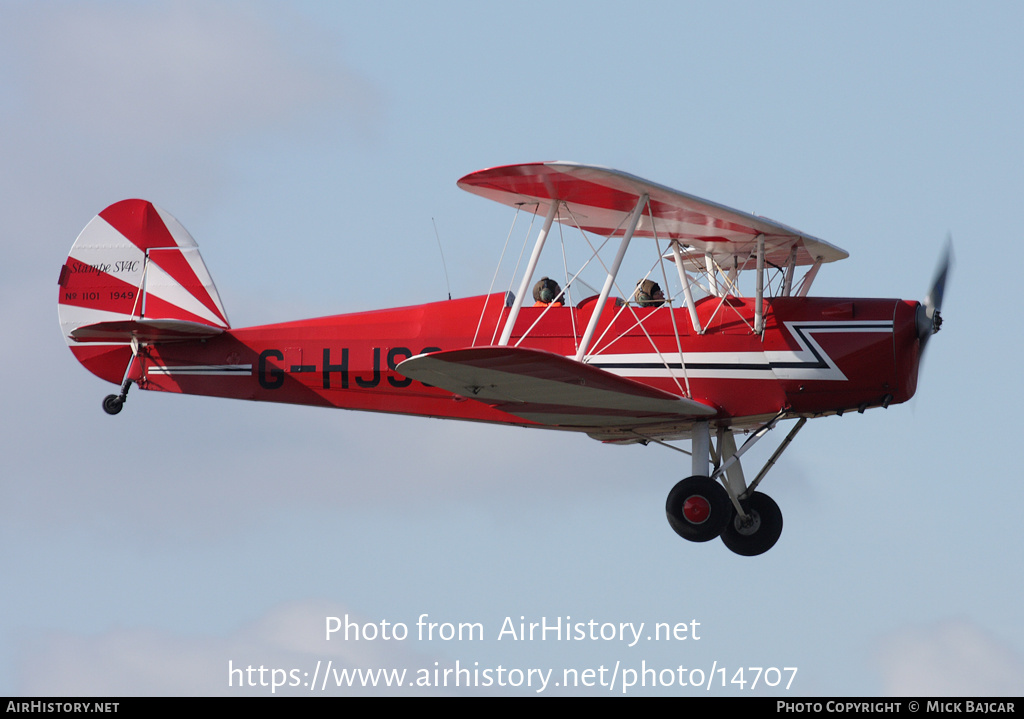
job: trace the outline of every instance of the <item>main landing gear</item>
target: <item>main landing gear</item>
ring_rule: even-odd
[[[688,541],[706,542],[718,537],[734,553],[745,556],[761,555],[772,548],[781,536],[783,521],[781,510],[768,495],[754,490],[806,421],[801,418],[749,487],[745,481],[739,459],[741,455],[774,426],[780,415],[756,431],[737,452],[733,431],[723,427],[718,430],[717,452],[712,449],[708,422],[696,422],[693,432],[692,461],[694,475],[678,482],[669,493],[666,504],[667,521],[675,532]]]

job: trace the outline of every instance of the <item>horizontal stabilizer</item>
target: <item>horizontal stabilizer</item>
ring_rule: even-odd
[[[130,342],[133,338],[144,344],[199,339],[215,336],[222,333],[224,329],[204,324],[180,320],[140,320],[107,321],[80,326],[70,332],[70,338],[78,342]]]
[[[578,427],[637,426],[674,419],[715,415],[715,409],[702,403],[669,393],[553,353],[516,347],[493,346],[444,351],[415,356],[399,364],[396,370],[403,375],[488,404],[523,419],[551,426]]]

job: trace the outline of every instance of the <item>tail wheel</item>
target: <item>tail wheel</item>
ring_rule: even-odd
[[[123,401],[121,397],[112,394],[106,396],[103,401],[103,408],[106,413],[111,415],[115,415],[119,413],[123,406]]]
[[[721,535],[723,543],[734,553],[744,556],[756,556],[764,553],[773,547],[781,535],[783,524],[782,514],[777,504],[767,495],[755,491],[748,499],[741,501],[741,505],[749,518],[745,521],[737,514],[733,513],[732,519],[727,525]]]
[[[676,484],[668,495],[666,506],[666,512],[669,524],[675,532],[685,539],[696,542],[706,542],[718,537],[726,527],[733,513],[732,505],[727,493],[721,485],[707,477],[701,476],[695,476],[682,480]]]

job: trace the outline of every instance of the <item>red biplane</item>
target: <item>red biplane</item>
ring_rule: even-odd
[[[905,402],[915,393],[922,349],[941,323],[939,311],[949,263],[948,251],[925,303],[906,300],[810,297],[808,292],[821,265],[849,256],[833,245],[763,217],[747,214],[610,169],[558,161],[491,168],[462,177],[459,187],[544,220],[524,269],[506,291],[424,305],[233,329],[194,241],[173,217],[143,200],[125,200],[106,208],[80,233],[60,274],[59,317],[73,355],[90,371],[122,388],[102,401],[108,414],[120,412],[131,384],[150,390],[428,416],[580,432],[606,443],[659,443],[690,439],[691,473],[670,491],[666,507],[669,523],[681,537],[701,543],[720,536],[731,551],[753,556],[769,550],[781,535],[782,515],[774,501],[756,489],[807,419]],[[564,283],[533,279],[556,222],[564,267],[567,249],[583,253],[580,271],[565,273]],[[754,479],[748,482],[740,457],[781,421],[797,421]],[[630,276],[622,269],[628,248],[640,245],[650,259]],[[737,448],[736,433],[749,435]]]

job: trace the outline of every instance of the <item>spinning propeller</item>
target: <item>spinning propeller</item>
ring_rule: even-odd
[[[929,338],[941,328],[942,318],[940,313],[945,287],[952,262],[952,239],[948,234],[944,252],[938,266],[930,289],[923,302],[918,309],[916,320],[918,335],[920,342],[920,353],[922,354]]]

